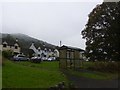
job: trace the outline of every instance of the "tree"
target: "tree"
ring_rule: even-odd
[[[83,36],[84,39],[86,39],[86,56],[87,56],[89,60],[106,60],[106,61],[111,60],[120,60],[120,39],[119,41],[120,37],[120,2],[104,2],[100,5],[97,5],[89,15],[89,19],[87,25],[86,23],[85,29],[81,32]]]

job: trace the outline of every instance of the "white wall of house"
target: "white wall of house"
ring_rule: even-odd
[[[0,47],[1,51],[10,50],[13,52],[18,53],[20,53],[21,48],[20,48],[18,44],[16,43],[12,46],[8,46],[7,42],[3,42],[3,44],[6,44],[6,47],[5,47],[2,45],[0,45]],[[17,47],[17,48],[16,49],[16,47]]]
[[[59,57],[59,52],[56,48],[54,51],[54,55],[55,57]]]
[[[56,54],[53,50],[52,52],[51,49],[47,50],[46,47],[44,50],[40,49],[40,46],[37,50],[36,47],[34,45],[34,44],[33,42],[29,49],[32,49],[33,50],[35,54],[33,55],[38,56],[38,53],[41,57],[43,53],[46,57],[46,58],[53,57],[51,56],[59,57],[59,52],[56,48]]]

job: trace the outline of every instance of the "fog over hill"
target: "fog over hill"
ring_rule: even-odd
[[[42,40],[39,40],[24,34],[19,33],[13,34],[0,33],[0,37],[2,37],[2,42],[6,41],[8,44],[9,45],[13,45],[16,41],[17,39],[19,46],[20,44],[21,50],[23,53],[27,53],[31,44],[34,43],[36,47],[36,48],[41,47],[41,49],[47,48],[50,49],[55,49],[56,47],[56,46],[46,42]]]

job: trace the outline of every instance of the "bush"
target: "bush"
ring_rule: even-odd
[[[96,71],[107,72],[120,72],[120,70],[118,66],[119,64],[119,62],[93,62],[95,63],[94,66],[92,66],[88,67],[88,69]]]
[[[8,59],[10,59],[12,56],[12,51],[8,50],[4,51],[2,51],[2,56]]]
[[[30,61],[33,63],[40,63],[41,61],[41,59],[31,59]]]

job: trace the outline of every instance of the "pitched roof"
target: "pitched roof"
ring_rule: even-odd
[[[2,44],[7,44],[9,46],[19,46],[19,44],[18,43],[13,41],[13,42],[8,41],[10,42],[4,41],[2,41]]]
[[[84,51],[84,50],[76,47],[66,46],[64,45],[58,49],[61,49],[59,50],[64,49],[68,49],[73,50]]]

